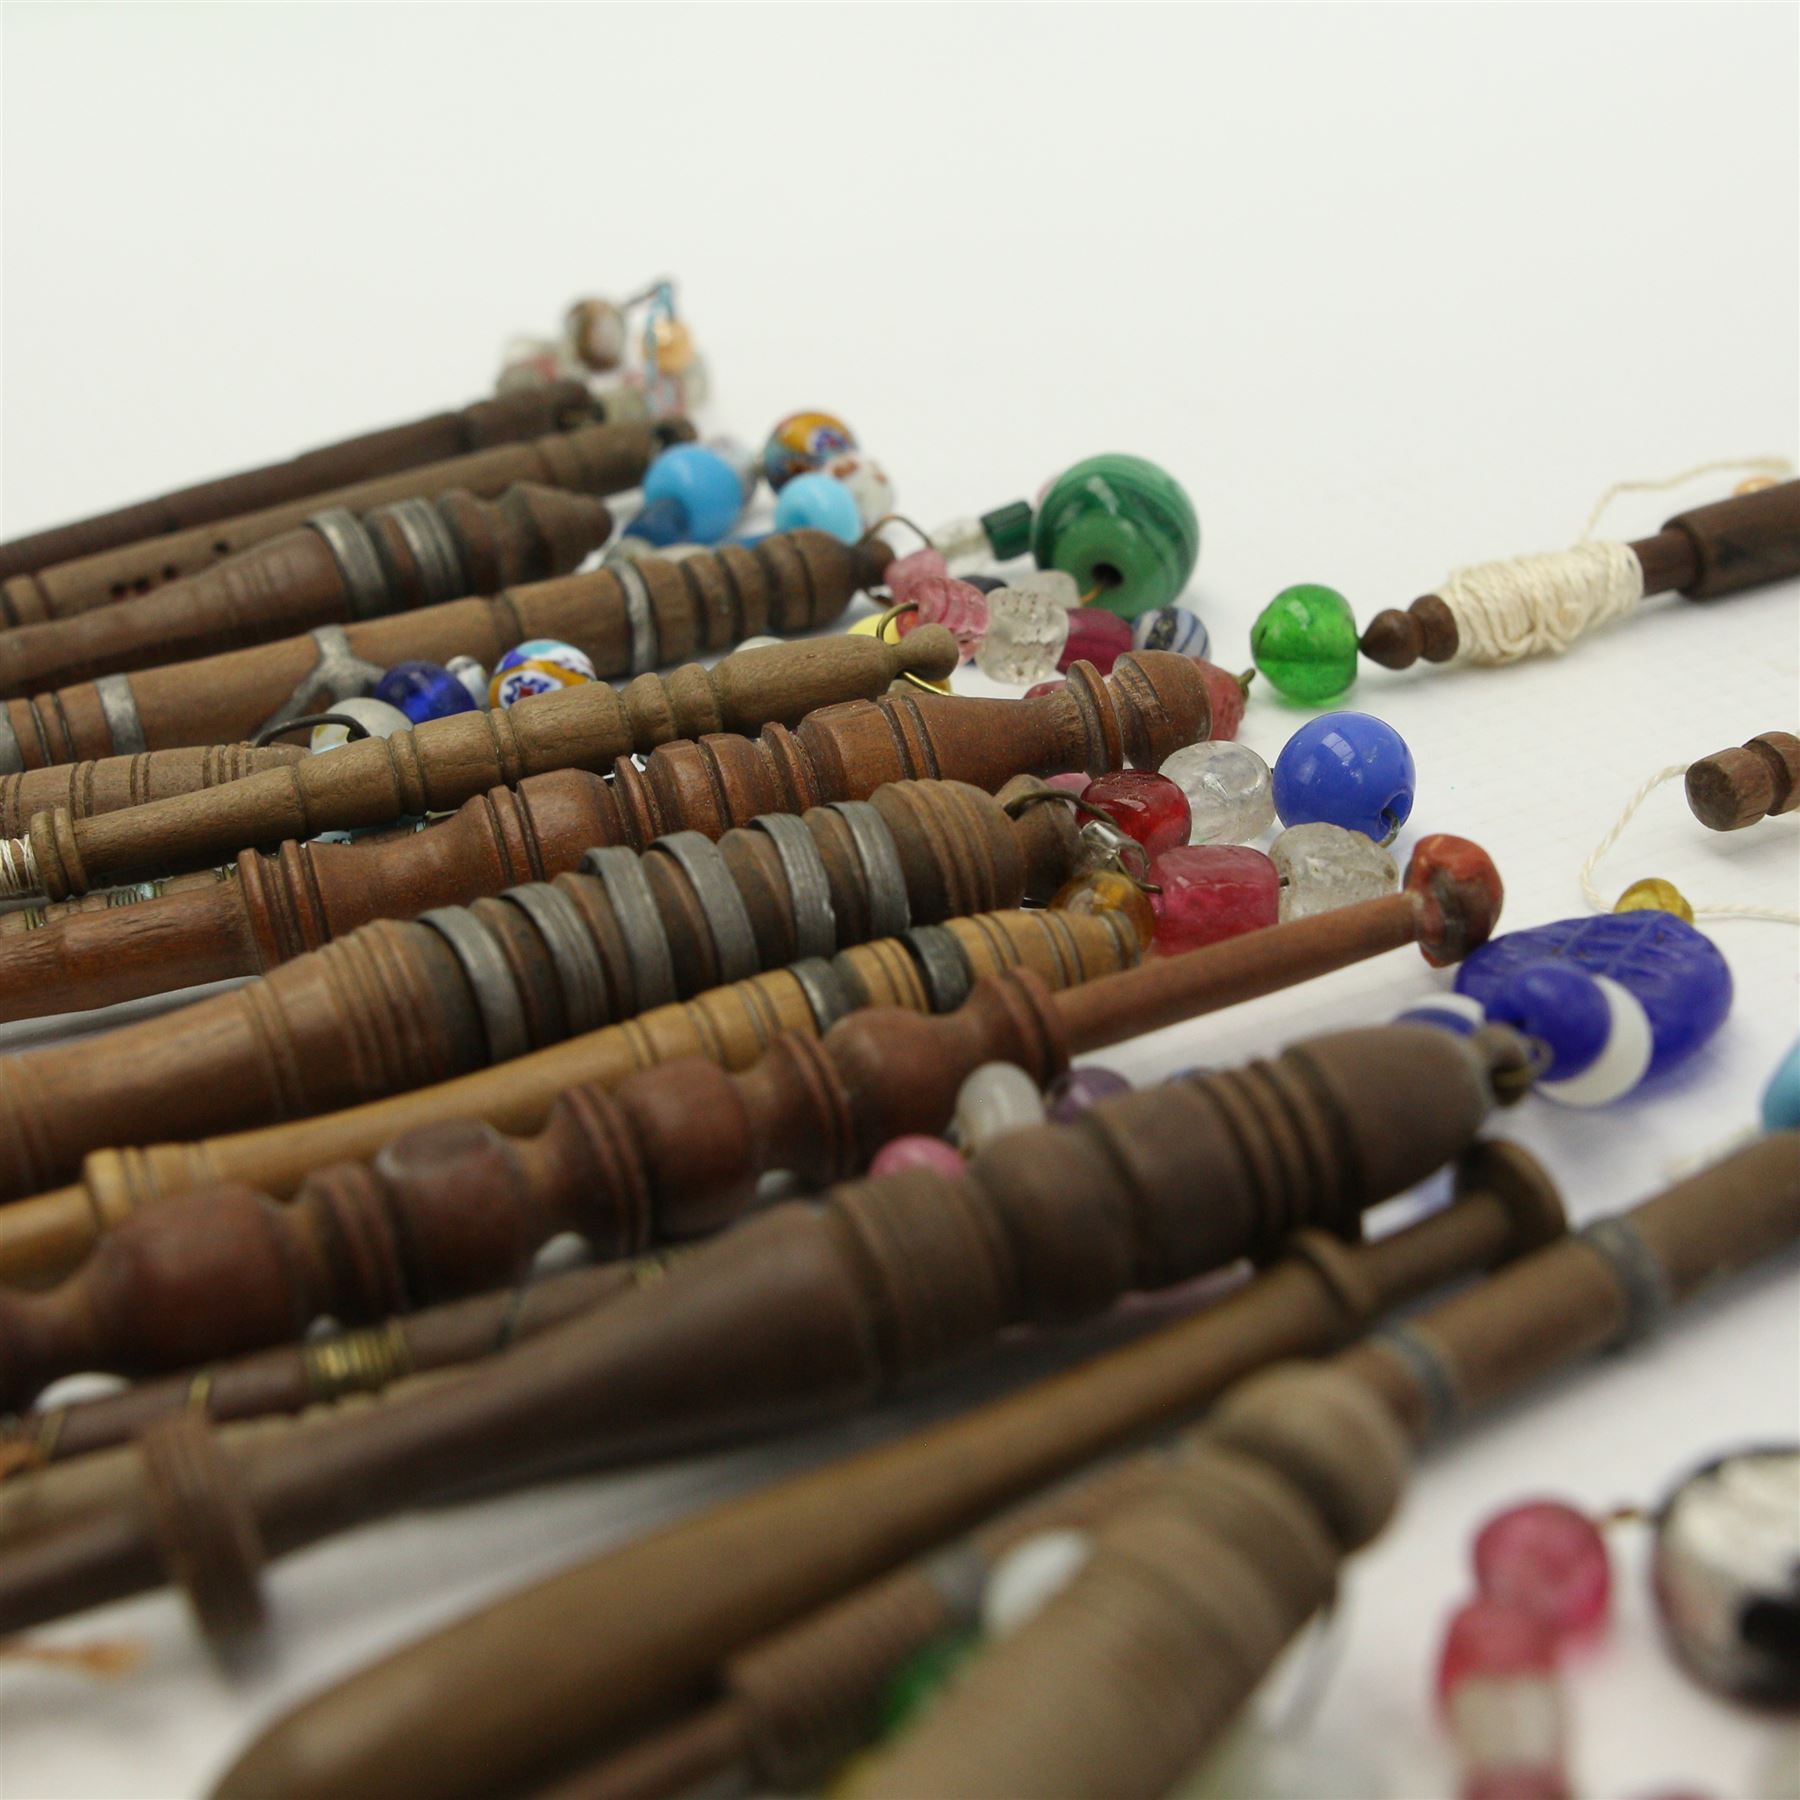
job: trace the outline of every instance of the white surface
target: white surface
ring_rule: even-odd
[[[925,525],[1032,491],[1057,465],[1105,447],[1164,459],[1195,493],[1207,537],[1196,589],[1219,659],[1240,666],[1258,606],[1292,580],[1337,584],[1362,616],[1413,597],[1456,563],[1567,544],[1606,485],[1723,456],[1796,449],[1796,17],[1790,8],[730,9],[7,9],[4,18],[4,530],[9,534],[478,394],[508,334],[551,327],[569,298],[672,270],[717,373],[716,421],[752,438],[802,403],[842,410]],[[363,1532],[283,1565],[272,1582],[280,1626],[267,1667],[232,1684],[213,1672],[167,1596],[74,1621],[59,1637],[141,1637],[145,1666],[117,1685],[0,1669],[0,1792],[7,1796],[191,1795],[281,1706],[467,1605],[782,1459],[752,1453],[684,1474],[595,1482]],[[1660,1344],[1564,1380],[1431,1459],[1397,1527],[1355,1570],[1348,1647],[1317,1724],[1334,1792],[1370,1762],[1393,1795],[1443,1794],[1448,1780],[1424,1696],[1440,1618],[1465,1587],[1467,1537],[1486,1513],[1526,1493],[1650,1501],[1683,1465],[1742,1440],[1793,1436],[1800,1411],[1800,1286],[1790,1263],[1683,1317]],[[1793,587],[1705,609],[1669,602],[1561,661],[1487,674],[1365,675],[1352,700],[1404,730],[1421,767],[1415,830],[1454,829],[1485,843],[1506,875],[1512,926],[1577,912],[1576,868],[1648,772],[1796,720],[1800,642]],[[1633,1201],[1752,1122],[1759,1088],[1800,1025],[1793,930],[1719,924],[1740,992],[1729,1026],[1678,1090],[1597,1115],[1528,1104],[1500,1124],[1546,1159],[1581,1217]],[[1571,1678],[1582,1792],[1640,1796],[1686,1781],[1715,1796],[1747,1795],[1772,1734],[1670,1671],[1631,1572],[1615,1644]],[[1135,1077],[1268,1051],[1302,1031],[1385,1018],[1433,985],[1416,958],[1401,956],[1138,1045],[1114,1059]],[[1601,872],[1607,891],[1656,872],[1694,895],[1795,904],[1797,821],[1710,837],[1665,789]],[[1629,537],[1717,484],[1620,503],[1607,525]],[[1261,694],[1243,736],[1271,759],[1299,715]]]

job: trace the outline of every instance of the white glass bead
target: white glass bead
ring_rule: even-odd
[[[821,465],[821,472],[837,480],[849,489],[856,502],[861,523],[867,529],[894,512],[895,490],[892,482],[879,463],[862,450],[841,451]]]
[[[1088,1533],[1072,1529],[1045,1530],[1016,1544],[997,1561],[983,1586],[980,1603],[980,1625],[989,1637],[1002,1637],[1027,1623],[1075,1577],[1090,1558],[1092,1547]]]
[[[966,516],[953,519],[934,529],[931,534],[931,544],[943,557],[951,573],[991,564],[994,559],[991,546],[978,517]]]
[[[1004,587],[988,594],[988,627],[974,659],[982,672],[998,682],[1028,685],[1052,676],[1069,631],[1068,612],[1042,594]]]
[[[444,667],[469,693],[479,708],[486,710],[490,676],[488,670],[475,658],[465,655],[454,656]]]
[[[1654,1049],[1651,1026],[1642,1004],[1623,986],[1609,978],[1595,974],[1593,978],[1608,1001],[1612,1025],[1598,1059],[1579,1074],[1560,1081],[1539,1081],[1535,1091],[1543,1096],[1578,1108],[1606,1105],[1634,1089],[1647,1073]]]
[[[1188,799],[1192,821],[1190,843],[1242,844],[1258,836],[1275,821],[1271,769],[1250,747],[1234,741],[1206,741],[1182,747],[1167,758],[1158,772],[1176,783]]]
[[[1464,1768],[1471,1772],[1511,1768],[1560,1767],[1567,1737],[1561,1685],[1552,1674],[1523,1673],[1469,1677],[1455,1684],[1447,1701],[1450,1727]]]
[[[744,639],[736,648],[739,652],[765,648],[782,647],[783,639],[767,634]]]
[[[1397,865],[1389,851],[1362,834],[1322,821],[1293,826],[1279,834],[1269,852],[1281,881],[1280,920],[1297,920],[1395,892],[1399,881]]]
[[[1045,1103],[1035,1083],[1016,1064],[985,1063],[970,1073],[958,1091],[953,1123],[960,1147],[968,1155],[1010,1133],[1044,1123],[1046,1115]]]
[[[412,721],[397,708],[385,702],[368,697],[350,697],[320,709],[352,718],[364,726],[370,736],[384,739],[412,729]],[[344,725],[332,723],[321,723],[312,729],[310,748],[316,755],[350,742],[350,733]]]

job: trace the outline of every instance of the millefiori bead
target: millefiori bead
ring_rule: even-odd
[[[523,699],[596,679],[594,665],[582,651],[571,645],[553,639],[529,640],[506,653],[496,665],[489,689],[488,703],[491,708],[508,708]]]
[[[1132,648],[1132,630],[1127,622],[1116,614],[1091,606],[1074,608],[1068,612],[1068,629],[1065,642],[1057,660],[1057,668],[1065,671],[1077,660],[1089,661],[1102,674],[1110,674],[1119,656]]]
[[[1262,834],[1275,820],[1271,769],[1249,746],[1214,738],[1178,749],[1163,762],[1160,773],[1176,783],[1185,795],[1190,809],[1190,841],[1197,843],[1244,843]]]
[[[841,419],[822,411],[806,410],[787,415],[773,429],[762,450],[762,470],[772,489],[778,491],[798,475],[819,469],[831,457],[857,447],[853,433]]]
[[[1162,891],[1151,898],[1156,917],[1154,948],[1160,954],[1176,954],[1278,922],[1279,878],[1267,855],[1241,846],[1206,845],[1181,847],[1166,852],[1151,863],[1150,880]]]
[[[1363,713],[1339,712],[1320,715],[1295,731],[1273,766],[1273,788],[1276,811],[1285,826],[1321,821],[1359,832],[1381,845],[1391,842],[1412,811],[1416,776],[1412,755],[1398,733],[1384,721]]]
[[[1030,1077],[1015,1064],[991,1062],[974,1069],[959,1087],[953,1122],[960,1148],[968,1155],[1010,1133],[1042,1124],[1046,1118],[1043,1097]]]
[[[1311,704],[1324,704],[1344,694],[1356,679],[1358,632],[1349,604],[1338,591],[1318,584],[1300,584],[1283,590],[1262,610],[1251,630],[1251,650],[1257,668],[1276,689],[1287,697]]]
[[[1282,881],[1281,920],[1300,919],[1392,893],[1400,885],[1396,863],[1387,850],[1360,833],[1322,822],[1292,826],[1278,836],[1268,852]]]
[[[1041,681],[1055,671],[1058,656],[1068,633],[1070,613],[1042,596],[1006,587],[988,595],[989,628],[974,657],[980,671],[996,681],[1022,686]]]

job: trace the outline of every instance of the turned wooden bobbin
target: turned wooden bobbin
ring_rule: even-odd
[[[1785,731],[1760,732],[1741,747],[1720,751],[1691,764],[1685,775],[1686,798],[1693,815],[1708,828],[1720,832],[1741,829],[1766,817],[1780,816],[1800,807],[1800,738]]]
[[[91,760],[0,776],[0,836],[23,836],[36,812],[62,808],[73,818],[81,818],[187,794],[297,762],[308,753],[302,745],[274,744],[255,749],[245,743],[194,747]],[[0,915],[0,930],[5,930],[5,915]]]

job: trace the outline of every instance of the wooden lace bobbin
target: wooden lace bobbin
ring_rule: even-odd
[[[805,1514],[815,1493],[838,1492],[846,1502],[830,1552],[876,1568],[897,1542],[919,1557],[779,1631],[735,1648],[718,1671],[722,1699],[594,1764],[583,1779],[594,1792],[672,1795],[731,1772],[750,1791],[804,1792],[876,1732],[882,1699],[898,1666],[944,1633],[973,1626],[985,1577],[1011,1547],[1043,1531],[1084,1528],[1162,1480],[1168,1461],[1161,1452],[1115,1465],[999,1516],[960,1542],[914,1536],[896,1510],[864,1504],[864,1491],[917,1494],[922,1518],[972,1520],[1190,1416],[1235,1381],[1275,1361],[1328,1354],[1431,1289],[1535,1249],[1563,1229],[1556,1191],[1532,1159],[1510,1145],[1485,1142],[1461,1160],[1456,1203],[1378,1241],[1345,1245],[1315,1232],[1300,1232],[1257,1277],[1215,1304],[1134,1344],[897,1442],[777,1489]]]
[[[567,642],[586,654],[601,677],[638,673],[731,646],[750,635],[808,630],[837,616],[858,588],[872,581],[886,553],[875,544],[848,546],[822,532],[773,533],[752,547],[726,546],[682,559],[652,558],[608,567],[339,626],[200,659],[110,676],[34,699],[5,701],[0,716],[17,746],[0,736],[0,760],[22,768],[134,750],[271,736],[292,720],[315,714],[336,698],[363,693],[395,662],[415,658],[444,663],[464,653],[489,666],[521,642],[542,637]],[[483,714],[470,713],[420,726],[478,722]]]
[[[303,746],[280,743],[254,749],[245,743],[185,748],[84,761],[0,776],[0,837],[22,836],[35,813],[61,807],[73,818],[81,818],[195,792],[299,761],[307,752]],[[0,915],[0,930],[5,930],[4,915]]]
[[[335,508],[185,578],[103,608],[0,633],[0,697],[19,697],[38,685],[60,685],[194,658],[333,626],[428,606],[569,572],[608,539],[612,513],[597,497],[520,483],[490,503],[458,489],[432,500],[406,500],[359,515]]]
[[[1013,1063],[1041,1087],[1067,1066],[1061,1002],[1028,976],[983,985],[953,1016],[927,1019],[888,1010],[844,1020],[821,1043],[782,1038],[752,1071],[734,1076],[699,1058],[634,1077],[613,1093],[592,1086],[565,1094],[536,1138],[512,1141],[474,1122],[412,1134],[391,1144],[371,1163],[328,1167],[306,1180],[285,1208],[241,1185],[199,1190],[125,1223],[56,1291],[33,1298],[0,1294],[0,1406],[26,1402],[57,1375],[100,1368],[133,1375],[175,1369],[282,1340],[323,1315],[354,1326],[520,1277],[544,1242],[578,1232],[597,1256],[616,1257],[718,1231],[750,1207],[763,1173],[789,1169],[816,1187],[854,1175],[891,1138],[946,1128],[965,1078],[988,1062]],[[1095,988],[1115,1038],[1140,1018],[1190,1017],[1241,996],[1242,986],[1223,977],[1243,954],[1166,962]],[[1334,917],[1274,958],[1289,982],[1322,960],[1310,945],[1362,944]]]
[[[86,1150],[175,1130],[192,1136],[331,1110],[456,1076],[706,989],[921,923],[1049,898],[1085,853],[1068,808],[1033,805],[1014,818],[996,798],[961,783],[890,783],[865,802],[845,802],[731,831],[716,843],[692,832],[660,838],[642,855],[621,847],[592,852],[591,871],[524,886],[466,908],[437,908],[413,923],[378,920],[236,991],[69,1046],[24,1052],[0,1066],[0,1192],[30,1193],[74,1171]]]
[[[1628,545],[1640,568],[1645,597],[1673,590],[1692,600],[1709,601],[1800,575],[1800,481],[1789,481],[1687,511],[1668,520],[1655,536]],[[1456,617],[1441,595],[1427,594],[1403,611],[1388,609],[1372,620],[1360,639],[1362,653],[1385,668],[1404,669],[1419,659],[1448,664],[1465,651]]]
[[[1740,747],[1717,752],[1690,765],[1685,776],[1686,797],[1692,814],[1709,829],[1722,832],[1741,829],[1768,817],[1781,816],[1800,807],[1800,738],[1789,732],[1773,731],[1758,734]]]
[[[534,391],[510,394],[340,441],[283,461],[209,481],[0,544],[0,580],[293,501],[374,478],[581,426],[607,415],[579,381],[564,380]]]
[[[761,814],[866,797],[886,781],[934,775],[995,789],[1018,774],[1115,767],[1127,754],[1147,764],[1205,731],[1209,720],[1204,687],[1188,658],[1150,653],[1102,682],[1090,665],[1075,665],[1064,690],[1032,701],[953,699],[905,687],[879,700],[824,705],[857,690],[870,695],[907,670],[930,674],[956,655],[943,629],[924,626],[893,647],[856,635],[752,651],[702,672],[639,678],[616,704],[606,690],[583,688],[525,703],[531,707],[593,693],[582,716],[606,710],[647,754],[642,770],[626,756],[614,762],[611,780],[572,770],[524,778],[515,790],[488,789],[426,832],[355,845],[286,842],[273,856],[240,855],[231,887],[202,876],[148,909],[93,918],[37,908],[11,929],[0,917],[0,1019],[103,1005],[192,983],[262,972],[376,917],[402,918],[571,870],[589,848],[616,843],[640,847],[675,829],[716,836]],[[694,741],[659,742],[657,733],[749,728],[774,715],[758,741],[717,732]],[[355,791],[366,811],[370,784],[392,777],[391,759],[366,757]],[[592,735],[569,729],[547,736],[559,755],[598,750]],[[337,793],[308,793],[305,807],[313,819],[343,816]],[[465,756],[459,773],[472,780],[477,766]],[[317,764],[303,778],[319,785]]]
[[[1381,1190],[1465,1149],[1492,1100],[1489,1079],[1517,1065],[1510,1033],[1465,1041],[1411,1026],[1318,1039],[1273,1061],[1102,1102],[1074,1125],[1023,1131],[979,1151],[959,1181],[921,1170],[836,1190],[819,1206],[780,1206],[682,1259],[665,1278],[414,1401],[308,1426],[292,1454],[264,1440],[237,1463],[264,1542],[277,1553],[366,1505],[414,1502],[468,1465],[464,1434],[479,1432],[484,1467],[517,1479],[547,1457],[649,1455],[862,1404],[897,1381],[965,1358],[1005,1322],[1047,1324],[1085,1317],[1131,1286],[1166,1284],[1244,1254],[1266,1257],[1309,1220],[1344,1232]],[[704,1574],[679,1528],[505,1600],[361,1678],[361,1702],[305,1729],[303,1763],[337,1795],[376,1794],[392,1781],[391,1746],[404,1741],[416,1755],[416,1793],[485,1794],[560,1764],[692,1689],[749,1636],[781,1624],[909,1552],[920,1540],[904,1540],[873,1566],[821,1554],[760,1556],[743,1524],[710,1535]],[[145,1541],[121,1520],[88,1515],[20,1547],[0,1569],[0,1629],[36,1621],[74,1594],[91,1605],[146,1569]],[[416,1743],[410,1713],[423,1657],[436,1696],[441,1748]],[[269,1793],[286,1793],[299,1764],[255,1763]],[[657,1398],[646,1412],[632,1390],[654,1361]],[[796,1547],[815,1523],[790,1507],[783,1514]],[[495,1656],[515,1671],[504,1698],[495,1691]],[[1191,1171],[1209,1169],[1207,1204],[1196,1204]],[[715,1608],[707,1583],[724,1574],[730,1603]],[[595,1688],[592,1673],[617,1661],[616,1677]],[[940,1533],[971,1522],[960,1511],[938,1522]],[[554,1444],[533,1423],[556,1417]],[[913,1502],[890,1494],[882,1511]]]
[[[488,499],[521,482],[604,496],[637,488],[654,455],[669,443],[691,439],[694,430],[685,421],[589,424],[523,441],[508,443],[323,490],[23,573],[0,583],[0,619],[8,626],[27,625],[100,607],[194,573],[223,558],[302,525],[309,516],[337,507],[355,514],[409,499],[431,499],[459,488]]]
[[[646,1035],[670,1021],[676,1028],[622,1066],[609,1046],[636,1039],[607,1031],[421,1092],[308,1120],[194,1144],[163,1144],[96,1152],[84,1160],[81,1184],[0,1209],[0,1279],[34,1285],[59,1278],[88,1253],[100,1234],[149,1204],[209,1183],[238,1181],[278,1197],[292,1195],[311,1172],[339,1162],[368,1160],[399,1137],[448,1120],[479,1118],[500,1131],[520,1135],[541,1130],[562,1090],[588,1080],[612,1086],[633,1068],[698,1052],[734,1071],[762,1054],[767,1036],[744,1038],[712,1028],[696,1037],[679,1008],[640,1021]],[[1423,839],[1409,864],[1403,892],[1224,942],[1192,955],[1158,960],[1088,999],[1066,992],[1056,1002],[1061,1029],[1075,1053],[1097,1050],[1137,1034],[1255,998],[1364,958],[1414,943],[1436,964],[1456,960],[1488,936],[1499,910],[1499,881],[1484,854],[1462,839]],[[1061,951],[1058,959],[1027,958],[1024,965],[1057,990],[1077,987],[1076,973],[1111,972]],[[1032,915],[1012,928],[1026,943],[1040,942],[1025,927],[1035,921],[1050,944],[1071,914]],[[779,1024],[790,1029],[812,1016],[803,1010],[783,1014]],[[967,946],[978,921],[949,927]],[[970,951],[971,967],[987,966]]]
[[[1089,1563],[1025,1628],[992,1646],[927,1718],[859,1781],[859,1793],[998,1792],[1027,1796],[1078,1793],[1103,1769],[1107,1793],[1159,1795],[1215,1740],[1291,1636],[1333,1593],[1344,1557],[1377,1534],[1402,1494],[1413,1444],[1579,1359],[1647,1334],[1693,1293],[1791,1247],[1800,1235],[1800,1133],[1773,1134],[1641,1205],[1539,1251],[1414,1320],[1349,1349],[1324,1369],[1279,1368],[1242,1385],[1185,1448],[1184,1467],[1156,1493],[1121,1507],[1096,1528]],[[1115,1659],[1130,1644],[1130,1692]]]

